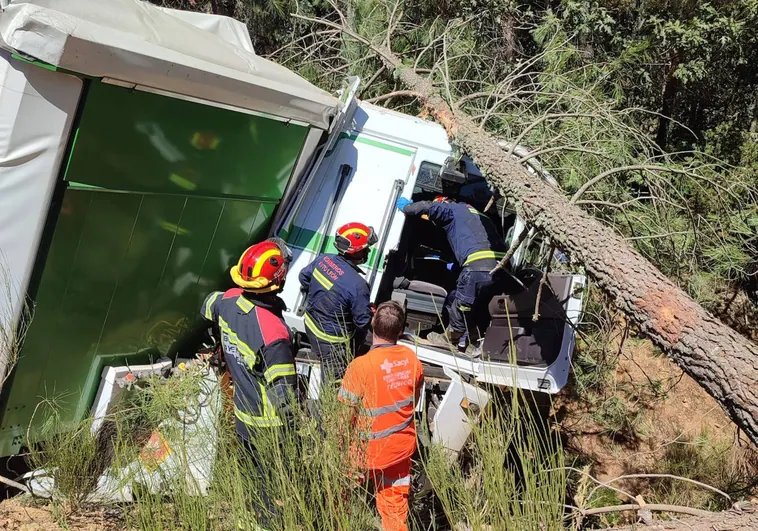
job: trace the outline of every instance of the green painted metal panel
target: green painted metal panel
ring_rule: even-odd
[[[137,191],[213,196],[235,196],[280,199],[291,174],[307,132],[307,128],[258,116],[234,112],[139,91],[129,91],[122,88],[95,82],[91,87],[81,119],[75,151],[67,172],[67,180],[116,190]]]
[[[0,427],[0,456],[19,451],[31,422],[30,436],[35,439],[50,411],[37,407],[43,397],[55,400],[62,423],[74,424],[90,409],[104,365],[137,364],[171,353],[195,328],[200,305],[208,291],[230,287],[228,272],[246,246],[264,237],[305,138],[305,128],[252,116],[97,84],[90,91],[65,178],[69,181],[38,290],[35,315],[18,365],[4,397]],[[204,136],[202,150],[193,146],[191,134],[194,130],[213,131],[217,143]],[[196,185],[188,189],[182,180],[168,178],[179,171]],[[182,154],[183,160],[171,160],[169,144]]]

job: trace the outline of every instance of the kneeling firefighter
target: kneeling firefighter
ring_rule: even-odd
[[[252,460],[254,472],[261,487],[262,504],[255,503],[253,508],[258,515],[259,529],[267,527],[274,512],[274,504],[265,487],[265,457],[256,447],[255,438],[266,436],[277,437],[280,430],[292,428],[295,403],[296,377],[293,343],[290,332],[283,319],[284,302],[277,294],[284,284],[291,253],[282,240],[267,240],[250,247],[242,254],[237,265],[231,269],[231,278],[238,287],[224,292],[216,291],[207,296],[201,309],[201,316],[213,324],[213,333],[220,341],[225,361],[233,383],[233,404],[237,436],[244,447],[246,456]]]
[[[371,247],[378,241],[373,228],[353,221],[338,228],[334,244],[339,254],[323,254],[299,273],[299,281],[308,294],[305,316],[306,331],[312,350],[321,360],[323,382],[330,378],[339,380],[343,377],[348,363],[365,340],[373,315],[370,302],[370,289],[359,266],[367,261]]]
[[[407,216],[421,216],[439,225],[444,230],[460,270],[455,289],[449,296],[445,306],[449,317],[447,335],[432,332],[426,337],[433,345],[447,347],[456,346],[464,333],[468,333],[469,340],[477,338],[478,334],[474,320],[474,309],[489,303],[485,296],[495,284],[490,272],[506,253],[505,243],[498,233],[495,225],[489,217],[467,204],[457,202],[444,196],[436,196],[433,201],[414,202],[402,197],[397,202],[397,208]]]

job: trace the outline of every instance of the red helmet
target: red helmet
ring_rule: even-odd
[[[274,241],[269,240],[255,244],[243,252],[238,263],[231,271],[231,276],[234,283],[245,290],[261,293],[276,291],[282,287],[287,271],[287,259],[288,249],[283,250]]]
[[[451,202],[451,199],[446,196],[441,195],[437,195],[433,200],[433,202],[440,202],[444,203]]]
[[[352,222],[344,225],[339,228],[336,233],[335,246],[340,253],[349,255],[354,254],[368,247],[377,243],[378,239],[372,227],[356,222]]]

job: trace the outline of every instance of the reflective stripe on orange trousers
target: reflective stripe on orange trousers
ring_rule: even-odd
[[[411,462],[410,458],[383,469],[367,471],[372,479],[376,490],[376,505],[381,518],[383,531],[408,531],[407,523],[409,508],[409,495],[411,483]]]

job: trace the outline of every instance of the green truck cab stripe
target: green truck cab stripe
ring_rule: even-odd
[[[340,134],[339,140],[348,139],[358,143],[372,146],[377,148],[407,156],[414,156],[415,151],[386,143],[373,139],[359,133],[353,132],[350,133],[344,132]],[[337,144],[332,149],[332,151],[335,149]],[[327,156],[332,153],[331,152],[327,154]]]

